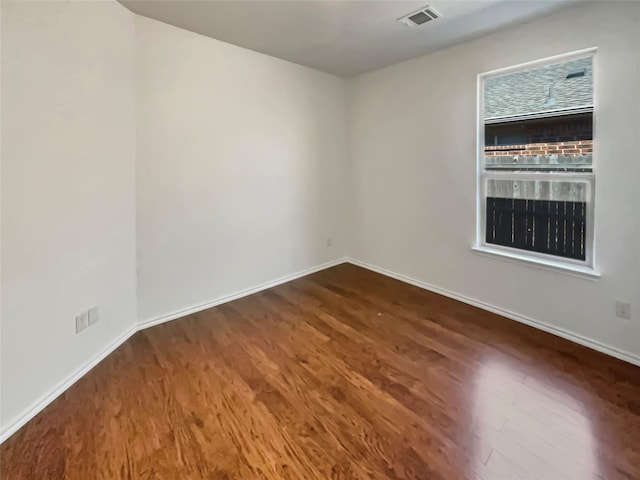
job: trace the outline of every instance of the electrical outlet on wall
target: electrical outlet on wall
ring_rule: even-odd
[[[98,321],[99,317],[98,312],[98,306],[95,306],[88,310],[88,326],[90,326],[94,324]]]
[[[332,245],[332,239],[333,238],[329,237],[326,239],[326,243],[327,247],[331,247]]]
[[[615,310],[616,316],[617,316],[624,319],[631,319],[631,304],[626,302],[620,301],[619,300],[615,302]]]
[[[75,317],[75,323],[76,333],[78,333],[97,322],[99,318],[98,311],[98,306],[95,306],[90,309],[82,312]]]
[[[78,333],[88,327],[88,313],[89,312],[85,311],[76,316],[75,320],[76,328],[76,333]]]

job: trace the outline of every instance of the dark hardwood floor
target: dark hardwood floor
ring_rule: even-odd
[[[479,479],[640,479],[640,368],[625,363],[501,317],[347,264],[187,317],[136,334],[0,447],[2,479],[97,479]]]

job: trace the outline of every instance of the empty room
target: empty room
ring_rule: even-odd
[[[640,253],[640,16],[640,1],[536,0],[209,0],[1,0],[1,166],[0,479],[5,480],[569,480],[640,480]]]

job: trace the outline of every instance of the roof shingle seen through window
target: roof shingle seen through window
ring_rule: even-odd
[[[485,79],[484,86],[485,119],[530,114],[576,107],[591,106],[593,102],[593,77],[592,58],[588,57],[556,64],[549,65]],[[567,75],[581,69],[586,70],[584,75],[566,79]],[[553,100],[548,102],[550,96]]]

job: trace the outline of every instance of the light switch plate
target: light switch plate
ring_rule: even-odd
[[[631,319],[631,304],[626,302],[619,301],[615,301],[615,312],[618,317],[629,320]]]

